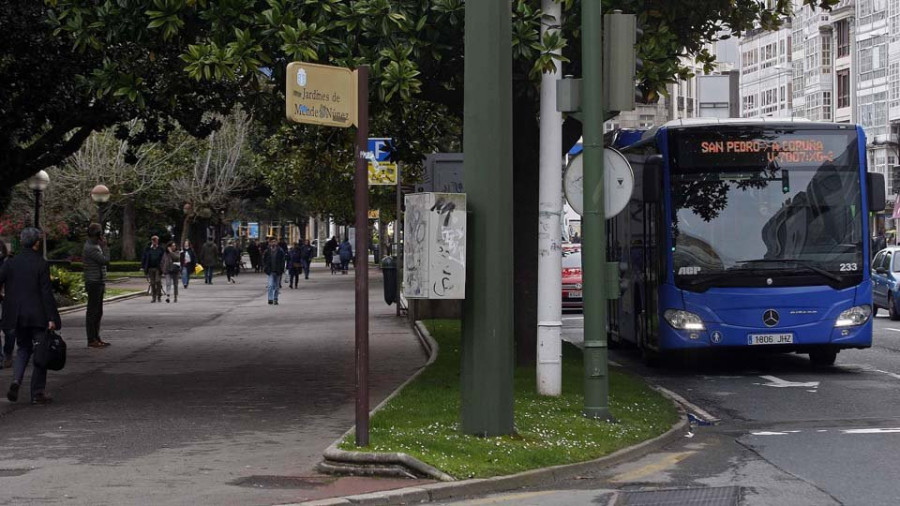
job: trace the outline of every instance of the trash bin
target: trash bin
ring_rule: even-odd
[[[397,288],[398,273],[397,272],[397,264],[395,258],[391,256],[386,256],[381,263],[381,269],[383,274],[384,288],[384,297],[386,304],[390,305],[397,302],[398,297]]]

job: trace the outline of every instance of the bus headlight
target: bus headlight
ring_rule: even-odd
[[[693,313],[682,310],[669,309],[664,312],[664,317],[669,324],[674,328],[680,330],[704,330],[705,327],[700,317]]]
[[[835,327],[847,327],[860,325],[866,323],[871,315],[872,311],[870,305],[862,305],[858,306],[852,307],[842,312],[838,317],[835,323]]]

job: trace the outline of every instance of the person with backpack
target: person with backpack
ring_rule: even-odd
[[[169,241],[166,246],[166,250],[161,262],[161,270],[164,274],[165,280],[166,303],[170,303],[170,296],[174,294],[174,302],[177,303],[179,278],[181,273],[181,257],[177,249],[175,241]]]
[[[11,402],[16,402],[26,369],[36,349],[48,345],[48,333],[61,328],[61,320],[53,294],[48,263],[44,259],[41,252],[43,234],[38,228],[28,227],[21,232],[20,241],[23,251],[0,267],[0,289],[4,290],[2,327],[6,330],[14,329],[17,340],[18,349],[14,364],[13,380],[7,393],[7,399]],[[34,362],[31,377],[31,404],[49,404],[53,399],[45,393],[47,368]]]

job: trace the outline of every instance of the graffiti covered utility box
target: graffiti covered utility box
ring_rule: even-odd
[[[466,195],[459,193],[416,193],[405,196],[406,209],[404,227],[404,239],[403,284],[404,296],[411,299],[465,299],[466,253]]]

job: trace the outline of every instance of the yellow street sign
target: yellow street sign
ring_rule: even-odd
[[[338,127],[358,126],[358,102],[358,73],[347,68],[298,62],[292,62],[287,66],[286,107],[286,115],[289,120],[296,122]]]
[[[372,210],[368,210],[368,219],[374,220],[380,218],[380,210],[376,209]]]
[[[397,163],[391,162],[378,162],[368,161],[368,177],[369,185],[389,185],[393,186],[397,184],[397,178],[398,170]]]

